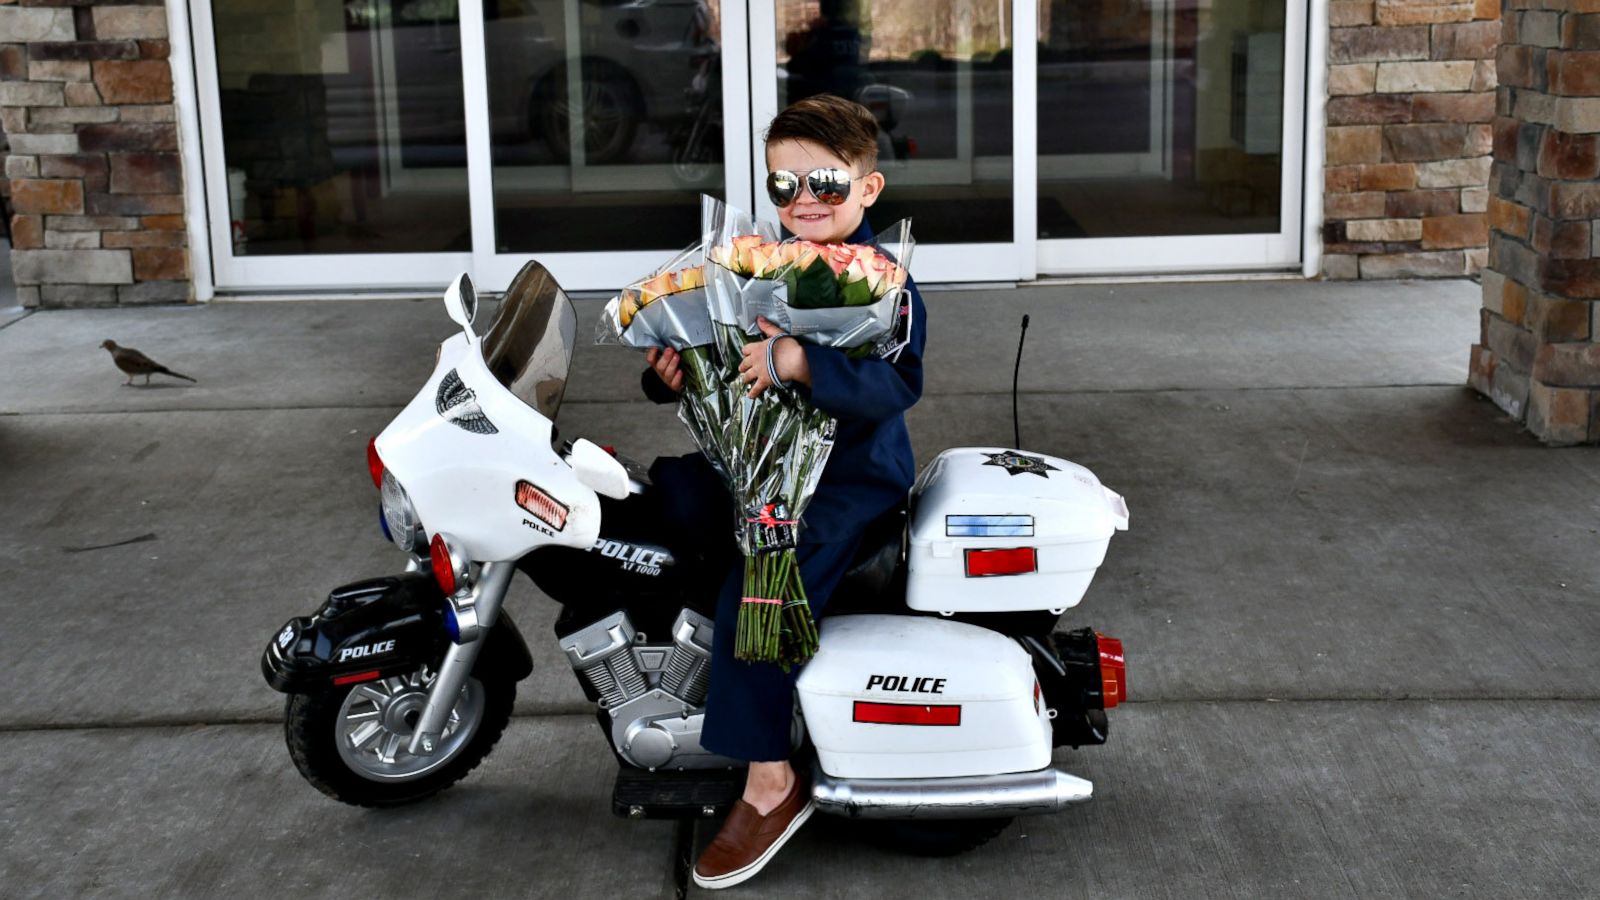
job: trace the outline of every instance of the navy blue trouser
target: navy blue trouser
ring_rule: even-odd
[[[734,658],[738,606],[742,598],[744,561],[740,557],[726,579],[718,599],[712,661],[702,746],[716,753],[741,760],[765,762],[787,760],[791,754],[794,686],[801,670],[795,667],[787,673],[773,663],[748,663]],[[857,535],[844,541],[824,543],[801,543],[796,551],[802,579],[814,616],[820,619],[828,599],[850,566],[861,536]]]
[[[735,552],[717,602],[712,662],[702,745],[715,753],[746,761],[778,761],[788,759],[792,751],[793,691],[799,668],[786,673],[775,664],[742,662],[734,658],[737,612],[742,595],[744,558]],[[702,455],[659,458],[651,468],[651,479],[661,491],[662,509],[674,528],[688,529],[688,534],[718,535],[730,545],[735,538],[732,506],[721,480]],[[825,543],[811,542],[803,531],[797,553],[802,580],[815,617],[820,618],[829,598],[847,571],[862,537],[856,533]]]

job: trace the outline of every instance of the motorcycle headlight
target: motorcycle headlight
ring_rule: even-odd
[[[426,552],[426,543],[420,520],[405,490],[390,471],[384,470],[381,483],[381,500],[383,517],[390,537],[400,549],[413,554]]]

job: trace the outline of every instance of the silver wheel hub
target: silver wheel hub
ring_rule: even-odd
[[[428,692],[437,674],[425,666],[411,673],[356,685],[343,700],[335,725],[335,738],[341,758],[357,774],[373,781],[394,782],[418,779],[438,769],[459,754],[477,731],[484,710],[483,687],[477,680],[469,677],[448,717],[434,753],[419,756],[409,753],[410,741],[427,702]]]

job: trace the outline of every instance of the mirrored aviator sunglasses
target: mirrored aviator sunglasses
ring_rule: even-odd
[[[848,171],[837,168],[819,168],[803,175],[804,184],[817,201],[826,205],[835,206],[842,204],[848,198],[852,184],[852,177]],[[798,197],[803,176],[787,170],[775,170],[770,172],[767,181],[768,196],[776,207],[784,208],[792,204]]]

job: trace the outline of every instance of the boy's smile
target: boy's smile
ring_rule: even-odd
[[[820,243],[839,243],[847,239],[861,225],[865,209],[876,203],[885,179],[879,172],[862,173],[859,166],[848,163],[820,144],[805,139],[789,139],[768,143],[766,150],[768,170],[787,170],[801,176],[802,183],[794,201],[789,206],[778,209],[779,220],[784,227],[800,238]],[[804,183],[804,176],[812,170],[836,167],[849,172],[852,180],[849,194],[841,204],[832,206],[819,202]]]

